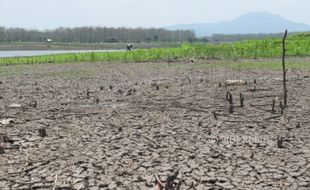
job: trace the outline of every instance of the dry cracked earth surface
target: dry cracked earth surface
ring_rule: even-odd
[[[310,189],[310,128],[309,124],[310,104],[310,71],[293,69],[288,70],[288,107],[284,109],[281,105],[282,90],[281,71],[258,69],[240,69],[216,68],[217,61],[192,63],[91,63],[85,64],[5,66],[1,68],[0,103],[0,189],[26,189],[140,189],[145,190],[153,188],[157,177],[163,184],[171,185],[165,189],[267,189],[294,189],[302,190]],[[232,86],[225,86],[226,79],[240,79],[248,81],[246,85]],[[231,92],[233,104],[231,108],[227,100],[227,91]],[[244,107],[240,105],[240,92],[244,98]]]

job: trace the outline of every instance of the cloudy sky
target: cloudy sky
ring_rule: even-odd
[[[248,12],[259,11],[267,11],[276,14],[293,21],[310,24],[310,0],[0,0],[0,26],[45,29],[55,28],[61,26],[65,26],[69,27],[80,26],[135,27],[158,27],[178,24],[199,23],[214,22],[226,20],[230,20]]]

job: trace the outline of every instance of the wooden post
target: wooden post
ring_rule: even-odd
[[[281,113],[283,116],[284,112],[285,105],[283,105],[282,100],[279,105],[279,106],[281,110]]]
[[[226,96],[227,99],[230,104],[233,104],[233,98],[231,93],[229,92],[231,91],[227,91]]]
[[[242,107],[243,109],[244,105],[244,97],[242,93],[240,93],[240,107]]]
[[[90,93],[88,89],[87,88],[86,94],[86,98],[89,99],[90,97]]]
[[[230,104],[229,107],[229,113],[233,113],[234,109],[233,104]]]
[[[275,107],[276,101],[273,97],[272,104],[272,113],[275,113]]]
[[[231,92],[227,91],[226,94],[226,100],[229,101],[229,93]]]
[[[287,104],[287,92],[286,79],[286,75],[287,71],[285,65],[285,53],[286,55],[285,41],[287,37],[287,30],[285,30],[285,32],[282,43],[283,47],[282,61],[283,73],[283,81],[284,97],[284,105],[286,108]]]
[[[231,91],[227,91],[226,94],[226,98],[229,103],[229,113],[233,113],[233,98],[231,93],[229,92]]]
[[[212,111],[212,113],[214,117],[214,119],[218,120],[217,116],[216,111]]]

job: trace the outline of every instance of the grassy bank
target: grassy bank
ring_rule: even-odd
[[[194,58],[197,59],[234,59],[255,58],[253,59],[262,58],[273,58],[280,57],[282,53],[282,48],[281,39],[266,39],[262,40],[251,40],[233,43],[219,44],[183,44],[181,47],[167,48],[138,49],[130,52],[112,52],[88,53],[68,54],[50,55],[29,57],[5,58],[0,59],[0,65],[25,64],[54,63],[64,63],[87,62],[111,62],[115,61],[126,62],[164,61],[175,61]],[[287,56],[310,56],[310,36],[304,34],[302,35],[295,35],[290,37],[287,41]]]
[[[109,50],[113,49],[118,50],[125,49],[127,44],[128,43],[67,43],[55,42],[51,43],[39,42],[10,42],[12,43],[6,42],[0,42],[0,51],[7,51],[30,50],[34,51],[39,50]],[[134,43],[135,48],[147,48],[145,49],[154,48],[160,48],[175,47],[180,46],[180,43],[170,42],[151,42],[149,43],[143,42],[139,43]]]

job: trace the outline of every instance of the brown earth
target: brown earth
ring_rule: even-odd
[[[155,174],[164,183],[179,168],[179,174],[174,182],[182,184],[180,189],[310,189],[310,115],[310,86],[309,71],[289,70],[288,75],[289,102],[282,115],[279,98],[282,94],[281,71],[250,69],[238,70],[220,69],[210,66],[198,69],[197,65],[206,63],[106,63],[98,64],[83,64],[10,66],[4,68],[8,73],[1,77],[0,97],[0,189],[149,189],[154,186]],[[224,86],[225,79],[240,79],[247,80],[248,84],[243,86]],[[229,104],[225,96],[229,89],[233,98],[233,113],[229,113]],[[244,108],[240,107],[240,92],[245,97]],[[275,108],[272,113],[272,100],[275,99]]]

